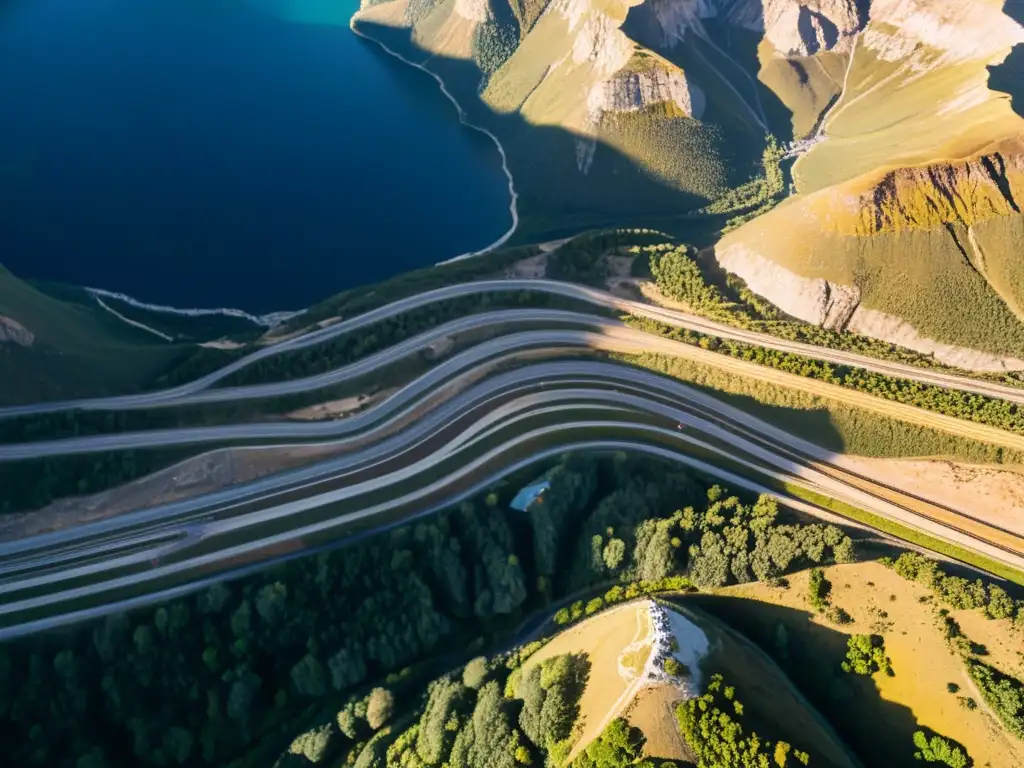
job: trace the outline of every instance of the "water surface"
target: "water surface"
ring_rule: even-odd
[[[488,138],[459,125],[453,109],[428,75],[401,64],[348,30],[356,0],[0,0],[0,261],[20,276],[71,282],[124,292],[146,301],[185,306],[234,306],[258,312],[301,307],[335,292],[489,245],[510,227],[507,186],[495,148]]]

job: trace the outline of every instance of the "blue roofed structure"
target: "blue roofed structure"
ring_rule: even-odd
[[[511,508],[519,511],[524,512],[548,490],[551,482],[545,481],[544,482],[535,484],[525,487],[519,491],[510,504]]]

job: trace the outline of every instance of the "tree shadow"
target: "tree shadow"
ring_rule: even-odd
[[[1011,97],[1011,105],[1017,115],[1024,117],[1024,45],[1017,44],[1003,63],[989,68],[989,88],[1006,93]],[[1003,12],[1018,24],[1024,25],[1024,0],[1006,0]]]
[[[919,729],[913,712],[905,706],[882,699],[872,679],[843,673],[840,665],[846,654],[848,635],[813,622],[810,612],[755,601],[716,595],[694,594],[686,599],[741,633],[767,653],[783,670],[800,691],[819,711],[866,766],[909,767],[920,764],[913,758],[913,733]]]

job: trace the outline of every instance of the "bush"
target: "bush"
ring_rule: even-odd
[[[962,749],[940,736],[934,734],[930,739],[923,731],[918,731],[913,734],[913,743],[917,750],[914,755],[916,759],[931,763],[940,763],[951,768],[966,768],[971,763]]]
[[[672,656],[666,658],[663,664],[663,668],[666,674],[674,678],[681,678],[689,675],[689,671],[686,665],[682,663]]]
[[[366,721],[373,730],[377,730],[391,718],[394,708],[394,696],[389,690],[379,687],[372,689],[366,703]]]
[[[808,590],[808,599],[812,607],[819,612],[824,612],[829,606],[829,601],[828,597],[831,590],[831,583],[824,577],[824,571],[820,568],[812,568],[809,573]]]
[[[848,640],[848,649],[845,660],[841,665],[844,672],[867,676],[883,670],[889,677],[894,675],[890,659],[885,655],[884,639],[877,635],[853,635]]]

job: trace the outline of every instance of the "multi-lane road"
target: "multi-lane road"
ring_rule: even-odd
[[[474,384],[396,433],[377,423],[361,436],[364,447],[312,467],[206,496],[0,546],[0,636],[26,632],[99,613],[125,601],[151,600],[210,579],[424,514],[476,492],[516,467],[573,447],[653,452],[687,463],[725,462],[728,483],[767,490],[729,469],[800,486],[969,547],[1003,563],[1024,569],[1021,537],[880,485],[860,475],[848,460],[792,436],[685,385],[638,369],[591,360],[529,364]]]
[[[78,409],[109,410],[136,409],[288,394],[324,386],[324,382],[316,377],[298,382],[282,382],[256,387],[223,388],[213,395],[206,392],[224,379],[258,361],[286,352],[308,348],[410,311],[442,301],[478,294],[524,291],[544,293],[582,302],[598,307],[659,321],[673,326],[766,348],[803,355],[838,365],[850,366],[907,379],[1024,404],[1024,389],[963,375],[882,360],[864,355],[780,339],[769,334],[740,329],[691,314],[624,299],[591,287],[541,279],[507,279],[462,283],[414,295],[352,318],[262,348],[206,376],[173,388],[134,395],[64,401],[0,408],[0,417]],[[464,322],[472,325],[471,317]]]
[[[1024,538],[860,475],[856,463],[787,433],[682,383],[628,366],[583,359],[536,362],[537,353],[587,349],[714,356],[702,350],[635,330],[602,316],[552,310],[521,310],[487,313],[451,323],[351,366],[310,379],[246,388],[214,388],[226,375],[268,355],[317,343],[426,303],[421,295],[263,350],[195,383],[158,393],[4,410],[9,415],[73,408],[138,408],[243,397],[312,390],[392,365],[429,342],[485,326],[539,325],[546,329],[514,332],[484,341],[444,360],[385,401],[359,415],[335,422],[279,422],[97,436],[1,446],[0,460],[176,444],[247,440],[334,443],[339,457],[207,495],[0,545],[0,637],[18,635],[196,588],[207,582],[388,526],[457,502],[513,470],[572,447],[644,451],[706,469],[711,461],[730,485],[762,491],[780,483],[795,485],[959,545],[1024,572]],[[860,356],[772,339],[682,314],[625,301],[585,287],[542,281],[491,281],[433,291],[431,302],[476,290],[544,290],[704,332],[854,365]],[[866,368],[934,383],[948,379],[958,387],[1024,402],[1024,392],[988,382],[864,358]],[[794,501],[805,512],[829,518],[825,511]],[[1015,447],[1017,436],[992,430]],[[518,361],[510,370],[495,363]],[[886,408],[916,409],[887,402]]]

